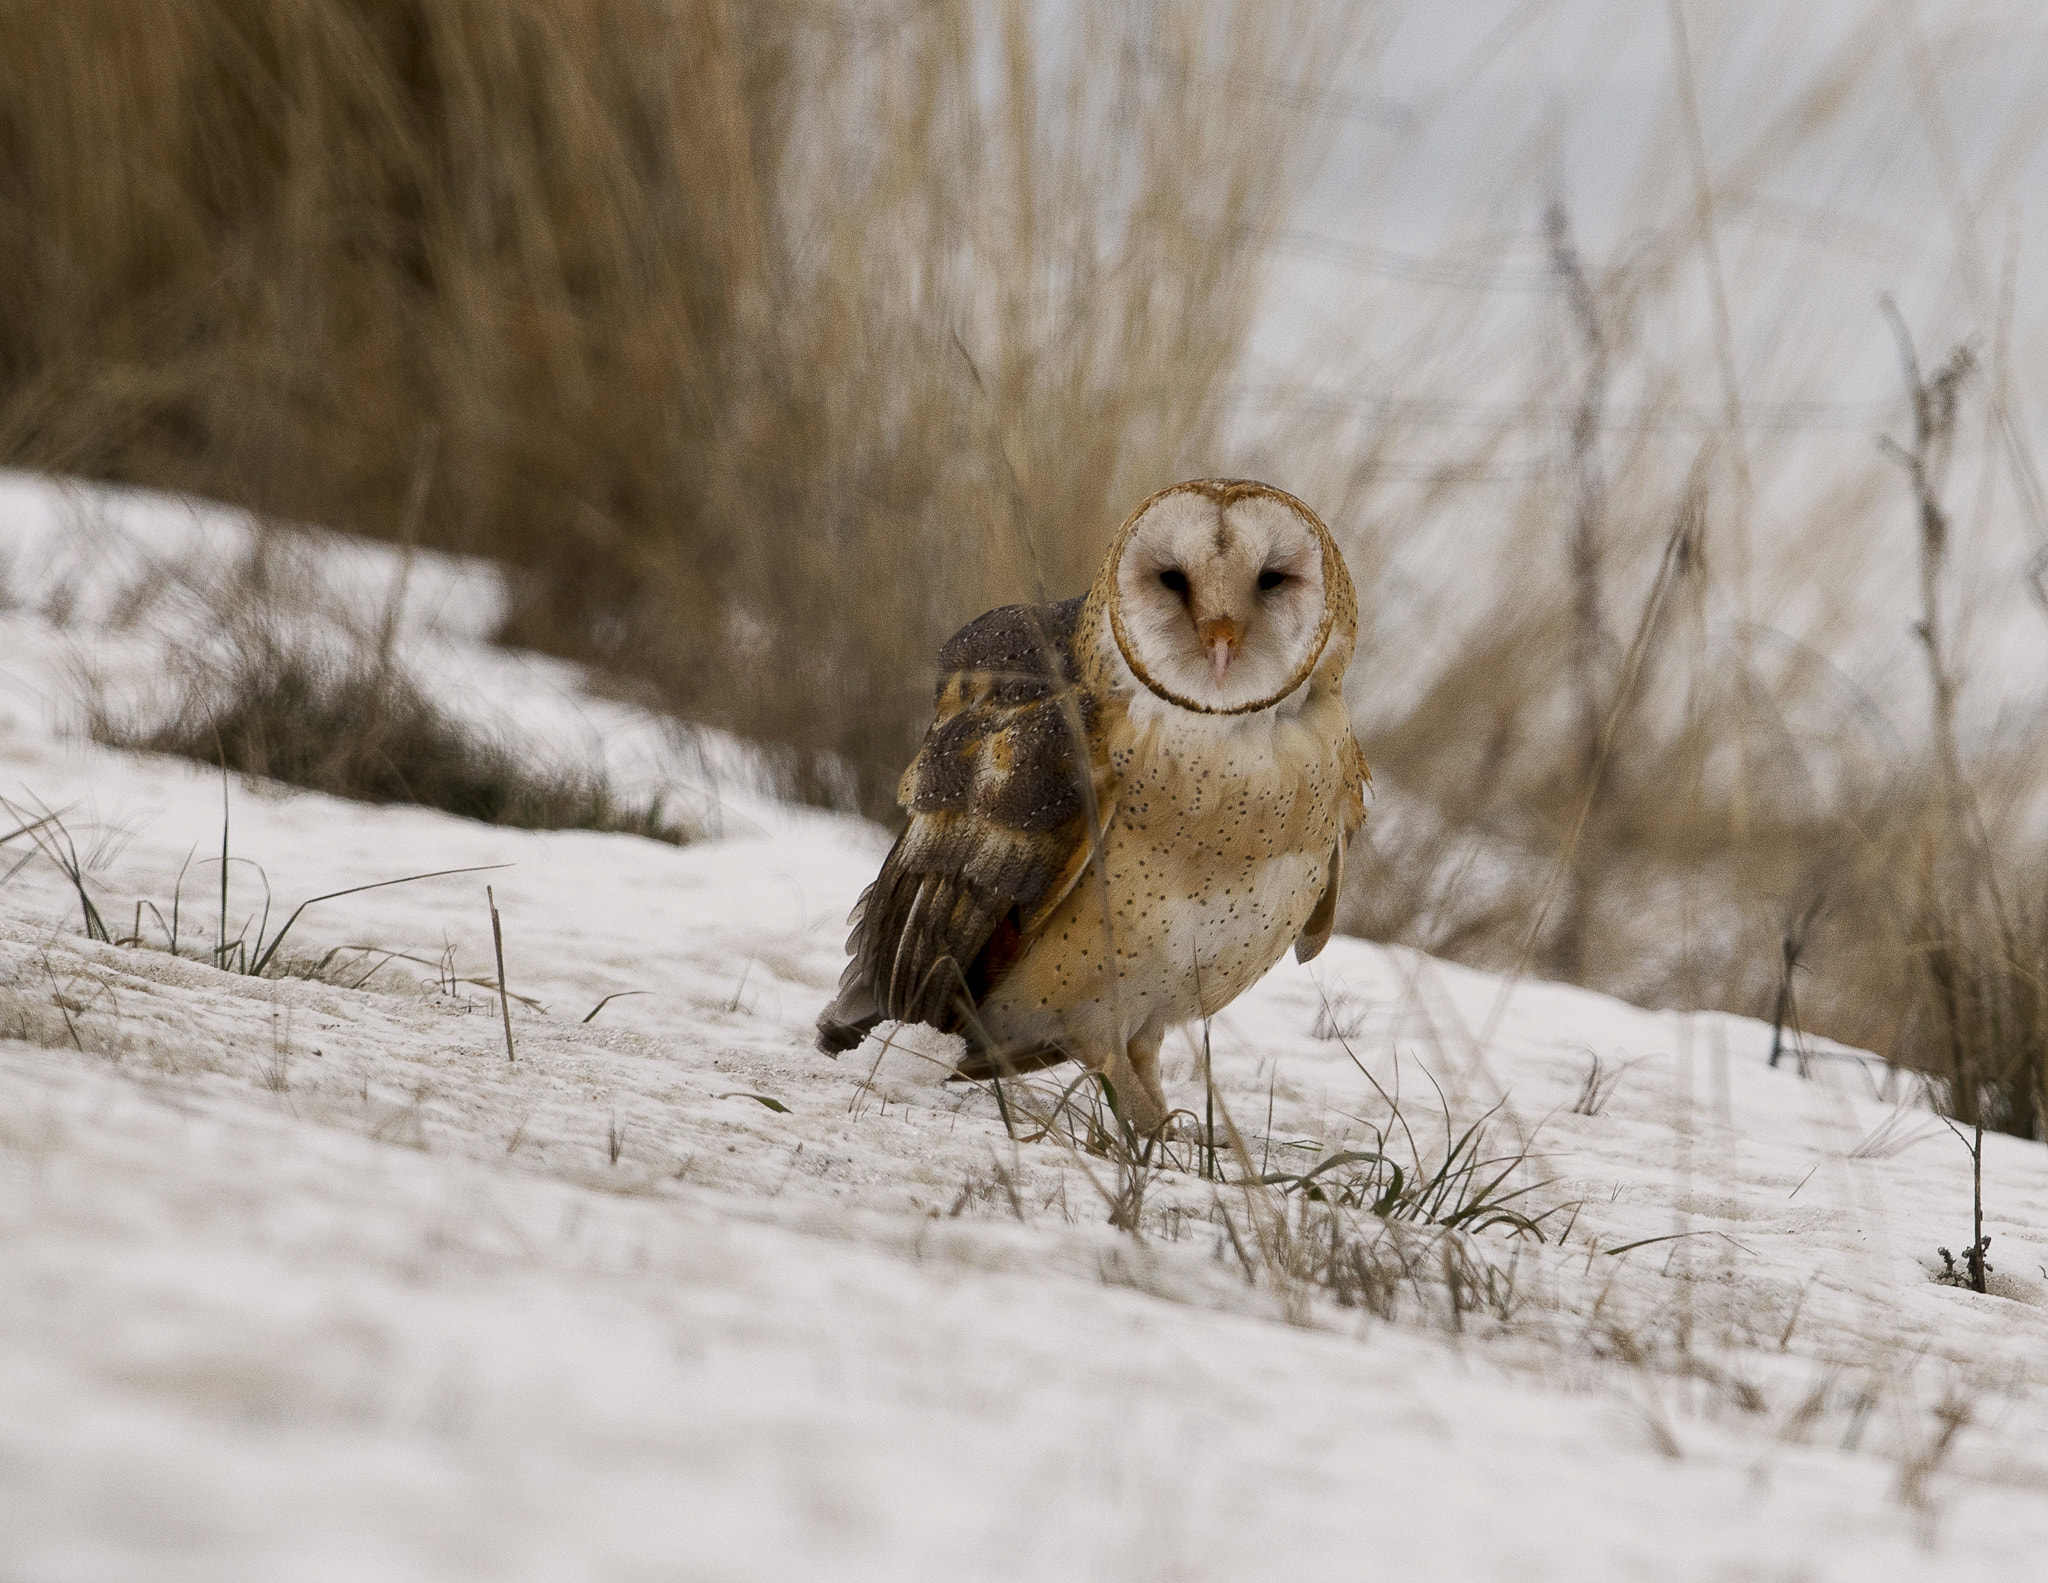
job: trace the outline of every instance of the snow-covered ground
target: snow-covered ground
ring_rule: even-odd
[[[401,654],[449,702],[549,755],[591,758],[625,787],[665,787],[707,836],[680,849],[626,835],[526,833],[237,781],[227,786],[230,937],[272,897],[271,928],[304,898],[418,872],[501,865],[323,901],[292,929],[291,955],[348,947],[322,980],[233,976],[160,948],[176,895],[182,944],[204,956],[219,929],[223,780],[191,764],[96,748],[78,733],[86,688],[138,709],[208,631],[202,590],[248,535],[226,512],[0,477],[0,793],[29,817],[56,810],[110,931],[148,945],[88,941],[72,883],[22,835],[0,854],[0,1576],[14,1583],[132,1580],[1243,1578],[1828,1579],[2031,1578],[2048,1552],[2048,1151],[2002,1136],[1984,1145],[1994,1296],[1936,1283],[1937,1247],[1969,1242],[1970,1167],[1964,1147],[1866,1057],[1815,1048],[1808,1077],[1765,1067],[1769,1028],[1725,1015],[1671,1015],[1341,939],[1311,968],[1284,965],[1213,1027],[1216,1090],[1260,1168],[1293,1172],[1386,1131],[1395,1093],[1425,1166],[1482,1114],[1547,1240],[1348,1222],[1362,1246],[1410,1261],[1383,1320],[1304,1278],[1299,1198],[1170,1169],[1151,1177],[1135,1232],[1109,1223],[1132,1172],[1029,1120],[1073,1073],[1044,1073],[1031,1095],[936,1083],[914,1047],[817,1056],[809,1027],[841,967],[845,913],[886,845],[874,826],[773,803],[748,784],[745,753],[583,693],[571,668],[484,647],[498,592],[479,570],[423,555],[407,576]],[[382,609],[399,574],[391,551],[333,542],[308,554],[334,608]],[[486,884],[503,918],[516,1061],[498,1016]],[[1169,1045],[1169,1091],[1200,1112],[1199,1049]],[[1614,1078],[1602,1105],[1579,1104],[1595,1057]]]

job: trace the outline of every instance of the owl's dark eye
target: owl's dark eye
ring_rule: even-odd
[[[1189,585],[1185,575],[1179,568],[1171,568],[1159,573],[1159,581],[1162,586],[1175,593],[1185,595],[1188,591]]]
[[[1260,574],[1257,580],[1257,586],[1262,592],[1275,590],[1289,579],[1285,573],[1268,568]]]

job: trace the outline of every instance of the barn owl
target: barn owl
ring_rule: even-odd
[[[1298,499],[1258,482],[1206,480],[1179,484],[1145,499],[1124,523],[1088,593],[1056,604],[999,608],[974,620],[941,648],[936,718],[899,787],[910,820],[853,913],[849,966],[819,1024],[819,1049],[837,1055],[885,1018],[926,1023],[968,1038],[970,1077],[1078,1059],[1107,1078],[1127,1119],[1150,1133],[1169,1119],[1157,1056],[1169,1028],[1223,1009],[1277,962],[1291,940],[1303,962],[1318,954],[1330,934],[1347,839],[1362,821],[1369,774],[1341,693],[1356,637],[1356,598],[1341,552],[1319,518]]]

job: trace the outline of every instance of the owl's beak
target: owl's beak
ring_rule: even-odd
[[[1209,656],[1216,685],[1220,688],[1225,684],[1228,669],[1241,635],[1236,622],[1228,616],[1216,616],[1197,622],[1198,639]]]

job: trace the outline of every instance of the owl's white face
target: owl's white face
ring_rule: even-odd
[[[1277,496],[1248,495],[1223,504],[1200,490],[1179,488],[1154,501],[1132,526],[1116,570],[1122,621],[1135,660],[1159,688],[1208,709],[1232,710],[1272,699],[1303,678],[1324,638],[1324,571],[1320,537],[1293,507]]]

